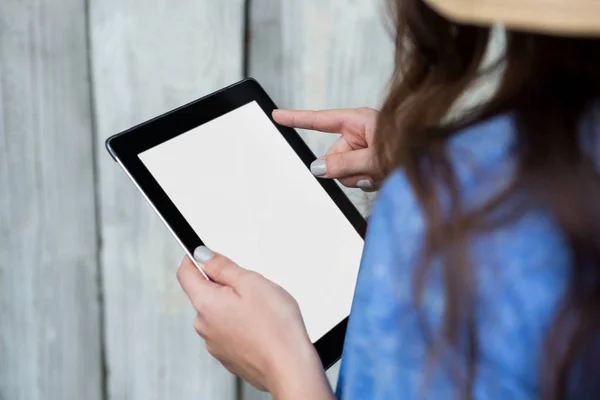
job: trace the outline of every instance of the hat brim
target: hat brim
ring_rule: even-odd
[[[425,0],[430,6],[442,15],[452,20],[463,23],[479,25],[490,25],[496,23],[501,23],[510,28],[521,30],[570,36],[600,36],[600,0]]]

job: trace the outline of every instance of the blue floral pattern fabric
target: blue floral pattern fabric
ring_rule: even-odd
[[[444,362],[429,363],[426,343],[413,302],[413,277],[423,238],[424,222],[418,203],[402,171],[398,170],[386,180],[373,206],[345,342],[337,394],[343,400],[361,399],[438,399],[455,398],[456,389]],[[555,315],[557,304],[564,291],[569,262],[568,253],[560,232],[545,210],[531,209],[491,232],[473,238],[469,243],[470,255],[476,278],[476,327],[480,350],[473,391],[475,399],[531,399],[539,397],[539,374],[543,338]],[[515,132],[510,116],[501,116],[457,134],[449,145],[449,153],[457,175],[465,208],[476,207],[509,183],[512,166],[510,152]],[[434,332],[440,324],[443,308],[443,293],[439,270],[435,262],[425,286],[422,309],[425,320]]]

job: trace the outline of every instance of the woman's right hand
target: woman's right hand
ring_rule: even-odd
[[[375,191],[379,183],[373,148],[373,139],[377,121],[378,111],[370,108],[362,108],[312,111],[274,110],[273,117],[278,124],[290,127],[314,130],[324,132],[341,134],[340,138],[331,146],[326,155],[313,162],[311,166],[312,173],[316,176],[324,178],[338,179],[345,187],[357,187],[365,191]]]

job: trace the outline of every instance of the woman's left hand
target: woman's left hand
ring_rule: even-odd
[[[282,399],[309,398],[328,399],[333,397],[318,356],[308,337],[299,308],[296,302],[284,289],[256,273],[242,268],[223,256],[213,253],[205,247],[199,247],[194,254],[195,259],[204,265],[203,270],[212,281],[206,280],[188,257],[184,259],[177,273],[180,284],[189,297],[197,313],[194,326],[198,334],[205,340],[207,350],[231,372],[241,377],[259,389],[269,391],[275,398]]]

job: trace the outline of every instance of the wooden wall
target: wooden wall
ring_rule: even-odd
[[[0,4],[0,400],[81,399],[211,399],[260,399],[266,397],[240,383],[209,356],[192,329],[193,313],[177,283],[174,273],[183,253],[161,222],[105,151],[103,143],[108,136],[249,75],[257,78],[281,107],[310,109],[378,105],[392,66],[392,45],[385,28],[385,1],[357,0],[70,0],[3,0]],[[334,136],[303,132],[303,136],[318,155],[324,153]],[[364,209],[364,195],[352,191],[351,197]]]
[[[98,277],[98,227],[95,215],[95,197],[92,120],[84,2],[80,0],[62,0],[56,5],[36,1],[2,0],[0,4],[0,400],[77,399],[102,399],[102,376],[99,284]]]

